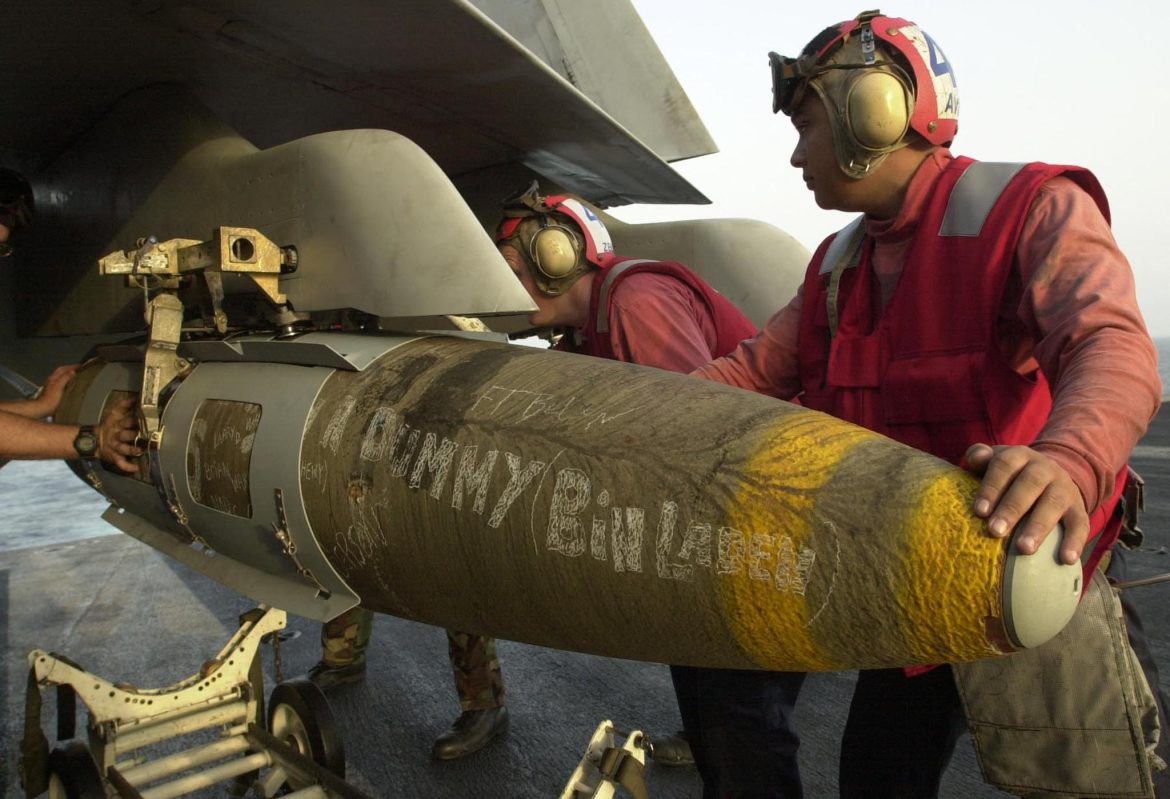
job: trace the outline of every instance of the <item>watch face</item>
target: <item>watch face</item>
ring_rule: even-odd
[[[83,429],[77,436],[74,441],[74,447],[81,456],[86,458],[95,456],[98,449],[98,440],[95,434],[88,430]]]

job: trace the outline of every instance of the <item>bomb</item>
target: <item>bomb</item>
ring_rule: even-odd
[[[1057,562],[1055,534],[1035,556],[1018,556],[1012,543],[990,537],[971,509],[978,480],[943,461],[827,415],[739,389],[641,366],[458,336],[399,337],[314,332],[286,342],[256,335],[231,342],[184,342],[179,351],[195,365],[169,389],[159,441],[135,478],[90,465],[77,467],[115,503],[107,520],[256,600],[327,620],[357,602],[380,613],[542,645],[632,659],[711,667],[816,670],[889,667],[985,658],[1044,643],[1070,619],[1080,595],[1081,569]],[[74,378],[61,417],[88,420],[141,383],[141,363],[109,353]]]

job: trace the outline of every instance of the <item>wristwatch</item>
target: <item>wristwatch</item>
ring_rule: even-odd
[[[82,459],[96,459],[99,448],[99,441],[93,425],[81,425],[78,433],[73,442],[73,447]]]

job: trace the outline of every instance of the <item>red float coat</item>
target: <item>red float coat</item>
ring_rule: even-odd
[[[1096,179],[1084,169],[1042,164],[1024,165],[1011,177],[978,225],[956,232],[954,189],[974,161],[966,157],[953,160],[934,186],[889,305],[880,313],[871,264],[872,241],[861,243],[858,265],[842,269],[836,300],[840,326],[830,338],[828,303],[831,265],[824,259],[837,237],[831,237],[817,250],[806,274],[799,343],[802,404],[857,424],[958,465],[970,444],[1026,444],[1034,442],[1053,408],[1049,383],[1041,371],[1021,376],[1000,352],[994,323],[1014,261],[1014,253],[1027,212],[1041,185],[1060,174],[1075,180],[1093,199],[1107,220],[1108,203]],[[1110,496],[1094,512],[1090,520],[1090,536],[1103,535],[1085,568],[1090,571],[1117,536],[1120,524],[1114,513],[1124,482],[1124,469]]]
[[[802,402],[820,405],[954,461],[975,441],[1025,443],[1051,457],[1071,475],[1099,529],[1120,490],[1116,475],[1159,404],[1155,350],[1137,310],[1132,274],[1110,234],[1098,185],[1086,171],[1044,168],[1030,165],[1011,182],[977,235],[950,239],[937,235],[953,185],[970,160],[957,161],[941,148],[923,163],[909,185],[901,211],[894,220],[865,220],[864,268],[844,270],[838,297],[841,341],[828,358],[826,294],[819,267],[830,241],[822,245],[802,291],[760,333],[728,356],[696,371],[701,376],[788,399],[801,393]],[[994,254],[994,265],[978,266],[977,257]],[[1008,404],[1017,400],[1025,404],[1014,413]]]
[[[757,328],[729,300],[684,266],[676,262],[615,258],[597,272],[593,283],[588,320],[575,334],[563,337],[560,347],[569,351],[681,372],[687,372],[712,359],[731,352],[741,341],[757,334]]]

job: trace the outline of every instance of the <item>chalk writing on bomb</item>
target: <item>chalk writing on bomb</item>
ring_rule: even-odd
[[[817,553],[785,534],[741,530],[698,519],[686,519],[677,501],[665,497],[649,506],[621,505],[611,488],[597,485],[591,474],[574,466],[555,466],[561,452],[546,458],[526,457],[512,451],[465,444],[410,424],[391,406],[379,406],[368,417],[361,435],[359,459],[368,464],[385,464],[393,478],[458,512],[476,517],[489,528],[498,529],[513,509],[540,496],[542,505],[532,511],[534,547],[570,558],[587,558],[608,564],[615,572],[639,573],[649,571],[662,579],[691,582],[700,568],[722,575],[745,575],[784,593],[804,595],[817,560]],[[629,411],[614,413],[579,408],[575,397],[560,399],[548,394],[494,386],[478,396],[472,408],[482,417],[491,417],[506,411],[524,421],[540,415],[562,424],[603,425]],[[380,532],[368,501],[350,499],[352,551],[369,552],[372,537]],[[356,406],[350,397],[337,405],[321,433],[321,448],[334,452]],[[329,471],[308,461],[302,465],[302,480],[308,484],[328,480]],[[541,486],[550,480],[551,492]]]

